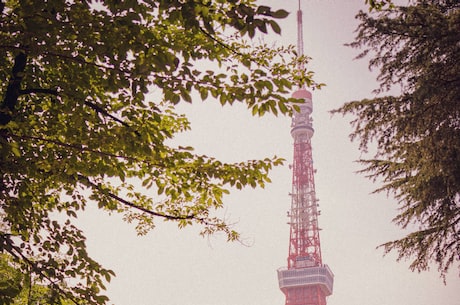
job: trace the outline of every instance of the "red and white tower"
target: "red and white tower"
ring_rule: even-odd
[[[313,110],[312,97],[311,93],[304,88],[299,88],[292,96],[298,99],[303,99],[304,103],[300,105],[300,111],[295,113],[292,120],[291,133],[294,140],[294,153],[292,169],[293,171],[291,199],[291,209],[288,213],[290,229],[290,237],[288,261],[288,267],[278,269],[279,286],[286,297],[286,305],[326,305],[326,297],[332,294],[333,286],[333,274],[327,265],[322,264],[318,222],[318,201],[315,193],[314,174],[311,141],[314,132],[311,115]],[[298,36],[298,54],[303,56],[302,13],[299,1],[299,8],[297,14]]]

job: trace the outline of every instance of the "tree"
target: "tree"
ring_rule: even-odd
[[[352,125],[354,129],[350,139],[360,139],[360,149],[366,153],[371,142],[376,151],[375,158],[358,160],[364,165],[362,172],[375,181],[381,179],[383,185],[375,191],[393,193],[399,204],[399,214],[392,220],[403,228],[410,228],[413,232],[402,238],[382,245],[386,253],[394,250],[398,252],[398,260],[405,258],[411,259],[410,269],[420,271],[428,269],[431,262],[435,263],[444,279],[450,267],[460,261],[460,42],[460,13],[458,1],[410,1],[411,5],[382,10],[371,14],[360,12],[357,16],[360,22],[355,40],[349,46],[363,49],[358,58],[372,56],[369,67],[379,69],[378,79],[380,87],[375,98],[349,102],[333,112],[355,116]],[[397,86],[401,87],[399,95],[389,93]]]
[[[8,254],[19,268],[32,274],[39,284],[46,285],[53,294],[77,304],[106,304],[107,298],[101,291],[114,274],[92,259],[86,250],[84,233],[73,225],[73,220],[87,205],[94,204],[106,211],[123,213],[128,222],[134,221],[140,235],[153,228],[157,219],[177,222],[179,227],[195,224],[201,226],[203,235],[224,232],[229,240],[237,240],[240,236],[222,219],[216,217],[213,211],[223,206],[223,197],[231,188],[262,187],[269,181],[268,174],[272,167],[283,163],[283,159],[276,157],[231,164],[222,162],[210,156],[195,154],[189,146],[174,147],[167,144],[174,135],[190,128],[187,118],[174,112],[174,108],[178,103],[211,97],[222,104],[245,103],[253,115],[262,115],[268,112],[290,114],[296,106],[293,100],[285,97],[293,83],[321,87],[312,80],[312,71],[296,71],[295,66],[309,59],[303,56],[294,60],[294,47],[269,48],[265,45],[254,45],[246,39],[272,31],[281,33],[275,19],[287,17],[288,12],[255,5],[253,0],[215,0],[73,1],[53,0],[45,1],[0,1],[0,67],[2,100],[0,106],[0,159],[2,179],[0,189],[0,251]]]
[[[0,304],[11,304],[14,300],[20,293],[22,289],[23,276],[22,273],[11,265],[11,261],[9,256],[5,254],[0,254]]]
[[[61,300],[57,294],[51,289],[45,286],[35,283],[31,273],[23,274],[18,265],[14,263],[10,255],[6,254],[0,254],[0,304],[11,304],[15,305],[32,304],[50,305],[53,304],[70,305],[71,303],[67,300]]]

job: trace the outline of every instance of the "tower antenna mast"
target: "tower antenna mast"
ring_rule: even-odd
[[[304,55],[304,51],[303,34],[303,25],[301,5],[301,1],[299,0],[298,1],[297,20],[297,51],[299,56],[300,56]]]
[[[304,54],[304,50],[303,31],[303,16],[302,18],[303,13],[301,9],[301,0],[298,0],[297,21],[297,55],[301,58]],[[300,61],[298,69],[300,70],[298,71],[303,71],[305,68],[303,61]],[[299,89],[304,88],[305,88],[305,85],[299,85]]]

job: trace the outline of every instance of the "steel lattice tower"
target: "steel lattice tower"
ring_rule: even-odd
[[[314,174],[311,141],[314,132],[311,115],[313,110],[312,97],[311,93],[304,88],[300,89],[293,93],[292,97],[305,100],[300,106],[300,111],[295,113],[292,120],[291,133],[294,140],[294,151],[292,171],[291,209],[288,213],[290,229],[290,237],[288,261],[288,268],[280,268],[278,272],[279,286],[286,297],[286,305],[326,305],[326,297],[332,294],[333,286],[333,274],[327,265],[323,265],[322,261],[318,223],[318,201],[315,193]],[[298,38],[297,45],[299,55],[303,55],[302,13],[299,0],[299,8],[297,14]]]

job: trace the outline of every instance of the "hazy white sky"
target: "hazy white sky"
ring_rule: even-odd
[[[313,92],[314,118],[313,156],[314,160],[316,192],[320,200],[321,215],[319,219],[323,260],[335,274],[334,293],[328,300],[328,305],[430,305],[435,304],[460,305],[460,281],[455,266],[444,285],[436,270],[419,274],[408,270],[408,262],[395,262],[395,254],[382,258],[382,251],[376,248],[379,244],[402,236],[403,232],[391,223],[397,208],[395,200],[384,195],[371,195],[372,190],[379,186],[354,173],[360,167],[353,161],[361,157],[356,143],[350,143],[348,137],[350,130],[347,118],[331,117],[328,111],[338,107],[347,101],[373,96],[371,91],[376,88],[375,73],[368,72],[366,60],[352,61],[357,52],[342,45],[352,40],[356,22],[354,15],[361,9],[365,9],[364,0],[303,0],[305,53],[314,58],[309,68],[315,71],[317,80],[328,84],[323,90]],[[159,222],[157,228],[144,237],[137,237],[132,226],[121,221],[119,216],[108,216],[92,208],[79,220],[87,233],[90,253],[106,267],[114,270],[118,275],[108,287],[108,294],[115,305],[284,305],[284,296],[278,288],[276,269],[286,265],[288,252],[289,231],[286,214],[290,206],[291,173],[287,165],[271,172],[273,183],[264,189],[235,191],[225,199],[226,205],[222,212],[244,236],[249,246],[227,242],[221,234],[206,240],[198,236],[198,228],[193,227],[180,230],[172,223]],[[290,135],[290,118],[270,116],[254,119],[243,106],[221,107],[217,102],[209,101],[180,106],[181,110],[189,116],[194,130],[177,138],[178,143],[193,145],[197,152],[217,157],[227,161],[240,161],[277,155],[292,161],[292,139]],[[297,0],[261,0],[260,3],[294,12],[282,24],[282,36],[272,35],[265,40],[285,44],[295,44]]]

